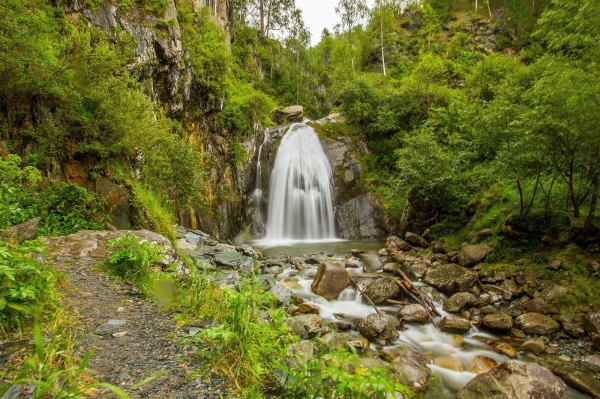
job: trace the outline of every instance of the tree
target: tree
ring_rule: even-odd
[[[341,25],[342,31],[346,33],[350,47],[352,71],[355,73],[354,51],[353,32],[354,28],[368,15],[368,8],[365,0],[339,0],[339,2],[335,9],[341,19],[342,23]]]
[[[250,17],[250,24],[254,25],[259,31],[262,37],[268,38],[273,31],[281,31],[287,29],[293,20],[296,9],[295,0],[248,0],[240,6],[246,10],[242,14]]]

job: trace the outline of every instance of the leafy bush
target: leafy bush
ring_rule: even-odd
[[[107,247],[117,246],[117,248],[111,255],[108,260],[101,264],[99,268],[109,272],[124,280],[129,281],[139,286],[143,287],[150,282],[151,266],[159,261],[161,257],[161,253],[165,250],[164,246],[150,243],[137,236],[127,234],[115,239],[108,241]]]
[[[298,338],[288,333],[289,329],[283,322],[285,314],[282,309],[268,310],[262,303],[272,301],[272,296],[265,294],[258,281],[250,279],[240,281],[237,291],[226,288],[222,289],[220,294],[213,298],[214,309],[205,309],[209,313],[195,315],[201,318],[215,318],[216,326],[203,330],[197,335],[189,339],[189,343],[199,347],[197,355],[202,361],[201,374],[217,371],[231,378],[242,397],[262,397],[259,393],[262,388],[274,385],[273,372],[285,355],[287,345]],[[213,296],[215,286],[205,280],[204,288],[213,287]],[[196,305],[202,308],[202,304],[195,300]],[[221,313],[216,309],[224,309]]]
[[[354,349],[346,348],[327,354],[318,359],[310,360],[304,365],[299,365],[298,369],[285,369],[288,374],[286,388],[284,397],[320,397],[328,399],[363,399],[393,397],[397,392],[405,395],[409,392],[407,387],[399,383],[394,382],[389,370],[376,366],[372,368],[368,368],[361,364],[360,358]]]
[[[38,241],[29,241],[20,245],[15,243],[0,241],[0,333],[5,334],[15,329],[25,326],[35,318],[44,319],[57,304],[59,296],[55,288],[57,277],[52,270],[41,265],[32,258],[32,254],[43,254],[45,251]]]

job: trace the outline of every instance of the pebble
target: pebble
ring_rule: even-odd
[[[126,335],[127,333],[127,331],[124,331],[120,332],[114,333],[111,335],[115,338],[121,337]]]
[[[193,336],[197,335],[200,331],[201,329],[197,327],[191,327],[189,330],[189,336]]]

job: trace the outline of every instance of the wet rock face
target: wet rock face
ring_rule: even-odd
[[[368,316],[360,322],[358,329],[361,334],[369,340],[389,344],[399,336],[398,332],[395,328],[393,320],[389,317],[382,314],[375,313]]]
[[[350,278],[348,273],[343,266],[333,262],[322,262],[319,266],[313,282],[311,285],[311,289],[315,294],[320,295],[329,300],[334,299],[346,288],[350,285]]]
[[[548,399],[560,399],[566,389],[566,384],[547,369],[536,364],[523,365],[513,361],[507,361],[486,373],[478,375],[464,386],[456,395],[454,399],[537,399],[541,398]]]
[[[364,168],[360,162],[358,156],[361,151],[358,144],[348,137],[337,139],[326,139],[322,141],[324,150],[330,162],[332,168],[335,191],[335,197],[336,221],[339,237],[344,239],[373,238],[384,237],[388,231],[386,215],[382,205],[377,196],[367,192],[366,187],[360,183],[360,178]]]

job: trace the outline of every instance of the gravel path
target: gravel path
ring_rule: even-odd
[[[118,282],[93,269],[95,263],[89,259],[76,258],[68,259],[62,258],[55,266],[69,275],[70,285],[67,295],[68,304],[78,312],[81,333],[79,340],[82,354],[91,349],[94,353],[88,367],[96,372],[99,380],[119,386],[135,398],[217,398],[228,397],[225,382],[217,379],[208,382],[187,378],[188,371],[193,368],[193,353],[187,352],[179,343],[181,338],[187,335],[189,330],[175,326],[173,313],[160,310],[156,305],[139,297],[133,286]],[[137,383],[158,372],[165,373],[156,379],[136,389],[131,388]],[[115,396],[107,391],[98,391],[97,398],[111,398]]]

